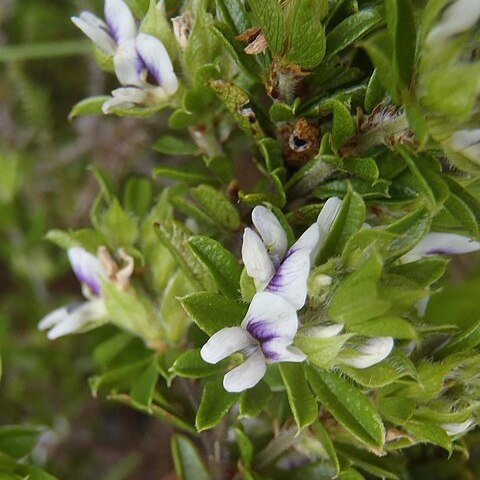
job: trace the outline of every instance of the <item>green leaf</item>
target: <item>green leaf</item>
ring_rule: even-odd
[[[283,53],[286,37],[286,30],[283,12],[277,0],[249,0],[249,4],[255,16],[259,22],[259,26],[266,39],[269,48],[273,54],[279,54]]]
[[[349,335],[338,335],[331,338],[320,338],[313,335],[304,335],[300,333],[295,337],[295,345],[306,354],[310,362],[322,368],[329,368],[347,340],[352,337]]]
[[[289,15],[287,28],[289,33],[288,40],[288,49],[286,55],[286,60],[296,64],[305,69],[313,68],[320,64],[325,54],[326,43],[324,30],[321,23],[322,17],[322,13],[326,4],[326,0],[294,0],[289,6]]]
[[[375,448],[380,448],[384,445],[385,439],[385,430],[382,422],[380,416],[368,398],[359,390],[346,380],[331,372],[324,370],[318,370],[309,366],[307,372],[307,376],[311,386],[320,401],[339,423],[347,429],[353,436],[366,445]]]
[[[126,209],[132,212],[139,217],[143,217],[147,212],[151,205],[153,190],[151,182],[145,178],[129,178],[125,186],[123,193],[123,204],[125,205]]]
[[[195,255],[208,269],[215,280],[220,291],[228,297],[234,300],[239,298],[241,269],[240,265],[235,257],[219,243],[214,240],[204,236],[193,236],[188,239],[188,245]]]
[[[182,130],[190,126],[200,123],[201,119],[201,115],[198,113],[189,112],[182,108],[180,108],[174,111],[173,111],[168,120],[168,125],[170,129],[177,130]]]
[[[204,361],[201,357],[199,349],[192,349],[194,350],[189,350],[180,355],[175,361],[171,369],[174,373],[180,376],[190,378],[201,378],[209,376],[219,372],[225,368],[226,362],[220,362],[216,364],[211,364]]]
[[[338,480],[365,480],[365,478],[356,470],[352,468],[348,468],[348,469],[340,473],[339,477],[338,475]]]
[[[240,417],[258,417],[271,397],[271,392],[267,382],[261,381],[252,388],[243,392],[240,398],[239,409]]]
[[[202,183],[205,184],[218,183],[209,175],[207,170],[205,173],[188,170],[184,168],[170,167],[163,167],[156,167],[153,171],[153,176],[156,177],[160,176],[161,177],[171,178],[177,180],[190,184],[197,185]]]
[[[322,103],[322,109],[326,111],[330,111],[333,113],[333,117],[331,135],[331,142],[333,150],[338,150],[356,131],[354,120],[347,106],[338,100],[334,99],[330,99]]]
[[[414,14],[410,0],[385,0],[385,12],[388,30],[393,46],[393,59],[396,66],[396,74],[400,84],[406,89],[409,87],[414,68],[415,53],[416,47],[416,31]]]
[[[196,146],[183,140],[170,135],[166,135],[159,138],[152,146],[153,149],[161,153],[172,155],[192,155],[197,150]]]
[[[334,466],[337,474],[340,472],[340,464],[335,448],[331,439],[328,433],[323,425],[319,420],[314,423],[314,430],[317,437],[319,439],[327,454]]]
[[[179,480],[208,480],[211,478],[207,471],[195,446],[190,439],[182,435],[174,434],[171,439],[171,443],[172,457],[174,462],[175,470]]]
[[[210,336],[222,328],[240,325],[247,311],[247,306],[230,300],[223,296],[215,293],[203,292],[198,292],[187,295],[181,299],[182,305],[198,326]]]
[[[480,342],[480,320],[472,324],[472,325],[451,338],[447,345],[436,352],[436,356],[440,358],[456,353],[460,353],[475,348]]]
[[[254,449],[253,445],[247,435],[243,431],[236,427],[235,432],[236,441],[239,448],[243,464],[248,467],[251,465],[252,457],[253,457]]]
[[[329,32],[326,38],[326,55],[327,59],[331,58],[335,55],[356,42],[375,28],[381,25],[382,21],[382,16],[378,8],[364,8],[357,13],[349,16],[335,27],[332,31]]]
[[[390,304],[378,295],[377,284],[380,278],[382,271],[383,263],[379,255],[373,254],[355,271],[346,277],[346,278],[336,289],[330,303],[328,314],[335,322],[354,325],[386,313],[390,309]]]
[[[84,99],[74,105],[69,113],[68,118],[70,121],[74,118],[78,116],[92,116],[103,115],[102,106],[105,102],[111,98],[110,96],[96,96]]]
[[[7,425],[0,427],[0,451],[15,458],[19,459],[28,455],[33,448],[35,446],[40,435],[44,430],[43,428],[25,425]]]
[[[383,316],[356,323],[350,323],[348,328],[349,332],[356,333],[371,337],[384,336],[390,336],[397,339],[414,339],[417,337],[417,333],[414,327],[406,320],[397,316]]]
[[[130,397],[137,408],[146,408],[149,412],[152,401],[159,374],[156,366],[153,361],[141,374],[141,375],[135,378],[130,391]]]
[[[365,220],[366,210],[365,205],[360,195],[355,192],[348,191],[343,200],[339,211],[321,250],[319,256],[319,263],[322,263],[330,257],[340,253],[349,238],[361,228]]]
[[[184,273],[196,288],[208,290],[215,290],[213,279],[210,274],[194,255],[188,246],[187,242],[189,235],[183,226],[176,222],[167,220],[158,224],[156,232],[160,240],[173,256]]]
[[[196,427],[199,432],[212,428],[217,425],[240,396],[240,393],[231,393],[226,391],[223,386],[223,378],[218,378],[220,379],[210,381],[205,384],[201,400],[196,417]]]
[[[209,215],[223,228],[230,230],[237,230],[240,226],[240,218],[237,210],[227,199],[224,194],[213,188],[207,185],[201,185],[190,190],[194,198]]]
[[[452,441],[444,429],[439,426],[426,422],[410,421],[404,424],[404,428],[412,435],[413,435],[416,441],[420,443],[428,442],[441,447],[450,452],[452,451]]]
[[[95,362],[98,366],[105,367],[124,350],[127,346],[133,339],[131,335],[124,333],[120,333],[108,338],[97,346],[93,352],[93,357]]]
[[[279,365],[280,372],[287,391],[288,401],[299,431],[311,424],[316,420],[318,413],[318,407],[316,399],[311,391],[305,376],[305,369],[304,364],[298,363],[283,363]]]
[[[368,83],[366,92],[364,105],[367,113],[371,113],[374,108],[381,103],[385,95],[385,91],[380,82],[378,76],[377,70],[375,69],[372,74]]]
[[[216,4],[221,13],[224,20],[231,30],[237,35],[243,32],[249,28],[250,24],[244,4],[241,0],[216,0]]]
[[[425,287],[430,285],[440,279],[443,275],[449,260],[439,257],[434,257],[430,258],[426,258],[404,264],[393,266],[388,273],[403,276],[414,282],[421,287]]]
[[[395,393],[394,396],[380,396],[377,402],[377,405],[380,412],[385,419],[395,424],[403,425],[408,420],[412,417],[415,409],[415,400],[407,397],[399,393]]]
[[[98,229],[109,241],[115,248],[132,246],[136,241],[139,235],[138,226],[133,216],[124,210],[116,198],[113,198],[111,205],[102,217],[101,223],[98,225]]]
[[[139,16],[143,18],[138,31],[157,37],[162,42],[171,58],[174,59],[178,53],[178,44],[172,31],[171,24],[169,20],[162,9],[157,6],[157,0],[149,0],[149,5],[146,13]]]

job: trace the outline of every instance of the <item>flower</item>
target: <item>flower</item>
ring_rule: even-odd
[[[448,8],[444,12],[441,20],[429,33],[426,40],[427,45],[434,46],[468,30],[476,24],[480,17],[480,2],[477,0],[454,0]]]
[[[135,105],[147,106],[164,102],[178,90],[178,82],[169,55],[162,42],[157,38],[148,34],[140,33],[133,39],[128,40],[120,45],[114,57],[115,70],[118,80],[124,86],[112,91],[112,98],[104,103],[102,107],[104,113],[108,113],[112,107]]]
[[[265,373],[267,363],[286,362],[300,362],[306,359],[305,354],[295,347],[291,346],[298,327],[298,318],[295,308],[287,301],[280,296],[269,292],[258,292],[253,298],[246,315],[240,326],[224,328],[214,334],[201,349],[201,356],[206,362],[214,364],[236,352],[242,352],[246,359],[241,365],[231,370],[225,375],[223,383],[225,389],[230,392],[239,392],[252,387],[258,383]]]
[[[469,419],[462,423],[445,423],[440,425],[446,432],[449,436],[454,436],[463,433],[473,424],[473,419]]]
[[[480,249],[480,242],[475,241],[461,235],[452,233],[430,232],[422,238],[418,244],[406,254],[401,257],[401,263],[407,263],[429,256],[436,255],[450,255],[470,253]]]
[[[137,27],[133,16],[127,4],[122,0],[105,0],[104,12],[106,23],[101,19],[90,12],[86,11],[81,12],[79,17],[71,17],[72,22],[86,34],[96,45],[100,49],[108,55],[113,56],[120,45],[124,42],[135,37],[137,33]]]
[[[70,247],[67,253],[73,271],[82,286],[82,291],[87,301],[74,303],[55,310],[47,315],[39,322],[38,327],[42,331],[49,330],[47,336],[50,340],[72,333],[80,333],[97,327],[106,322],[107,312],[102,296],[102,283],[111,281],[119,288],[126,289],[134,267],[133,259],[122,250],[119,251],[119,256],[124,260],[125,266],[120,269],[103,246],[99,250],[99,259],[81,247]]]
[[[368,340],[362,345],[356,346],[356,350],[359,354],[340,360],[347,365],[359,369],[365,369],[385,359],[390,353],[394,345],[393,337],[376,337]]]
[[[480,162],[480,129],[472,129],[468,130],[466,129],[457,131],[452,135],[450,141],[452,149],[462,154],[466,157],[473,161]]]
[[[341,201],[337,198],[330,198],[325,204],[316,222],[308,228],[300,238],[287,250],[288,243],[286,233],[276,216],[264,206],[256,206],[252,213],[252,220],[257,232],[247,227],[244,232],[242,250],[242,256],[247,274],[254,279],[257,291],[268,291],[281,296],[288,301],[298,310],[303,307],[307,293],[307,281],[311,266],[324,242],[340,208]]]

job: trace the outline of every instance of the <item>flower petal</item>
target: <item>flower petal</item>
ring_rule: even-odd
[[[320,232],[320,244],[319,249],[323,245],[338,214],[341,207],[342,202],[339,198],[335,197],[330,197],[325,203],[318,217],[317,222],[319,226]]]
[[[254,342],[250,335],[241,327],[228,327],[220,330],[213,335],[202,348],[200,353],[203,360],[209,363],[214,364],[227,357],[233,353],[242,350],[250,345]]]
[[[476,161],[480,161],[480,129],[472,129],[470,130],[460,130],[454,133],[451,138],[451,145],[454,150],[461,153],[472,160]]]
[[[115,72],[118,79],[121,84],[127,86],[131,86],[144,87],[141,78],[141,73],[145,67],[140,57],[137,52],[135,45],[135,39],[131,39],[122,43],[118,48],[114,57]]]
[[[254,225],[261,237],[271,258],[274,265],[278,266],[284,256],[287,249],[288,243],[286,232],[273,212],[263,206],[256,206],[252,212],[252,220]]]
[[[131,105],[142,105],[146,102],[147,98],[147,94],[143,89],[136,87],[121,87],[123,88],[116,89],[112,91],[113,97],[103,103],[102,108],[103,113],[108,114],[114,108],[123,106],[124,107]]]
[[[450,233],[430,232],[409,252],[402,257],[402,261],[407,262],[416,260],[424,256],[445,254],[446,255],[462,254],[476,251],[480,249],[480,242],[475,241],[461,235]]]
[[[393,348],[394,344],[393,338],[389,337],[376,337],[368,340],[365,344],[358,347],[359,355],[344,359],[342,359],[342,363],[360,369],[367,368],[385,359],[390,353]]]
[[[437,44],[450,38],[471,28],[476,24],[480,17],[480,2],[477,0],[455,0],[445,11],[441,20],[430,32],[427,37],[426,42],[429,46],[433,47]]]
[[[62,336],[74,333],[81,333],[96,327],[104,323],[106,318],[107,313],[104,304],[103,300],[98,300],[89,301],[82,303],[73,304],[69,306],[58,309],[54,311],[42,319],[38,326],[39,330],[44,330],[49,329],[47,337],[52,340]]]
[[[86,284],[94,295],[99,296],[101,295],[102,280],[107,279],[107,275],[101,263],[98,258],[80,247],[70,247],[67,252],[70,263],[77,278],[82,284]]]
[[[279,296],[268,292],[258,292],[253,298],[246,315],[242,323],[242,327],[248,331],[251,335],[261,343],[269,341],[278,338],[283,338],[287,342],[291,343],[296,333],[298,326],[298,317],[295,309],[290,303]]]
[[[454,436],[464,432],[473,424],[473,419],[469,419],[462,423],[447,423],[441,424],[441,426],[446,432],[449,436]]]
[[[311,261],[310,255],[311,251],[306,248],[294,251],[295,244],[287,253],[286,257],[277,270],[275,274],[264,290],[279,295],[288,301],[298,311],[305,303],[307,292],[307,282],[310,271]]]
[[[330,325],[324,326],[325,325],[320,325],[308,328],[304,333],[309,336],[312,336],[318,338],[331,338],[338,335],[343,329],[344,325],[340,323],[335,323]]]
[[[118,46],[125,41],[135,37],[137,33],[137,28],[134,17],[126,3],[122,0],[105,0],[104,12],[106,21],[110,31]]]
[[[153,77],[157,85],[161,86],[168,95],[174,94],[178,88],[178,81],[173,69],[169,55],[162,42],[157,38],[151,35],[140,33],[136,38],[136,49],[149,74]]]
[[[288,344],[284,339],[273,339],[273,340],[263,343],[261,348],[265,357],[268,361],[273,363],[278,362],[300,362],[304,361],[307,357],[302,351],[295,347],[291,346],[291,340]]]
[[[264,375],[266,371],[266,366],[265,359],[260,349],[256,349],[258,350],[248,358],[239,366],[228,372],[224,377],[223,384],[226,391],[233,392],[241,392],[256,385]]]
[[[98,48],[108,55],[114,55],[116,47],[115,39],[108,33],[107,25],[97,16],[89,12],[83,11],[79,17],[71,17],[72,22],[88,37],[93,41]]]
[[[275,273],[275,269],[264,244],[258,234],[248,227],[244,229],[242,249],[242,257],[247,274],[256,281],[257,290],[262,290],[272,278]]]

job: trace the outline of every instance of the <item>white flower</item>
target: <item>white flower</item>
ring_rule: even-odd
[[[127,40],[134,38],[137,33],[137,27],[133,16],[127,4],[122,0],[105,0],[104,12],[106,23],[101,19],[95,15],[87,11],[81,12],[79,17],[71,17],[72,22],[79,28],[105,53],[112,56],[115,54],[117,47]]]
[[[173,66],[167,51],[160,39],[148,34],[140,33],[133,39],[128,40],[120,45],[114,57],[115,72],[119,81],[124,87],[112,91],[113,98],[104,103],[102,108],[104,113],[108,113],[112,107],[136,105],[147,106],[164,102],[178,90],[178,80],[173,70]]]
[[[463,433],[473,424],[473,419],[469,419],[462,423],[447,423],[441,424],[441,426],[446,432],[449,436],[454,436]]]
[[[311,327],[304,331],[304,334],[318,338],[332,338],[338,335],[344,329],[344,324],[339,324],[335,323],[330,325],[320,325]]]
[[[442,42],[454,36],[462,33],[470,29],[476,24],[480,17],[480,2],[477,0],[454,0],[444,12],[441,20],[430,32],[427,37],[426,42],[428,45],[433,47]]]
[[[480,249],[480,242],[475,241],[461,235],[452,233],[430,232],[422,238],[417,245],[400,259],[402,263],[407,263],[426,257],[434,255],[452,255],[470,253]]]
[[[304,306],[307,292],[307,281],[311,267],[335,219],[340,207],[341,201],[337,198],[330,198],[325,204],[316,222],[310,226],[287,252],[287,236],[277,217],[264,206],[256,206],[252,213],[252,220],[257,232],[250,228],[245,228],[242,249],[242,256],[247,274],[254,279],[257,291],[263,290],[274,293],[286,299],[298,310]]]
[[[394,345],[393,337],[376,337],[367,340],[365,344],[357,346],[356,350],[358,354],[341,360],[346,365],[359,369],[365,369],[385,359],[390,353]]]
[[[133,259],[120,249],[118,254],[125,264],[121,269],[113,260],[107,250],[103,246],[99,250],[100,259],[80,247],[71,247],[67,253],[72,269],[82,286],[82,291],[87,301],[74,303],[55,310],[44,317],[37,326],[41,330],[49,330],[47,336],[50,340],[72,333],[80,333],[98,327],[107,321],[107,313],[102,296],[102,283],[111,282],[121,289],[128,288],[130,278],[134,269]]]
[[[231,370],[225,375],[223,383],[226,390],[230,392],[239,392],[252,387],[258,383],[265,373],[267,363],[284,362],[300,362],[305,360],[305,354],[296,348],[291,346],[298,327],[298,318],[295,308],[287,301],[275,294],[267,292],[259,292],[254,296],[241,326],[224,328],[215,333],[201,349],[201,356],[207,363],[216,363],[235,352],[240,352],[244,354],[245,360],[241,365]]]
[[[466,129],[457,131],[452,135],[450,141],[452,149],[470,159],[477,162],[480,162],[480,129],[472,129],[468,130]]]

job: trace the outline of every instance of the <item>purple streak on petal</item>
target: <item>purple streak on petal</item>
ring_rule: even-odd
[[[261,320],[256,319],[249,321],[246,328],[249,333],[256,339],[261,343],[266,342],[275,338],[277,338],[275,334],[272,330],[270,325],[268,323]]]
[[[67,314],[71,314],[72,313],[84,304],[84,302],[75,302],[66,306],[66,310]]]
[[[156,85],[161,86],[162,84],[162,76],[157,64],[152,63],[151,62],[149,66],[146,61],[137,50],[139,62],[139,68],[141,64],[140,73],[145,70],[148,72],[147,79],[147,83]]]
[[[89,274],[89,272],[83,271],[74,265],[71,266],[76,276],[80,283],[86,284],[92,293],[96,296],[101,296],[101,283],[99,277],[95,273]]]
[[[264,355],[268,360],[273,361],[278,360],[280,356],[278,352],[277,352],[271,348],[271,344],[268,342],[266,342],[260,346]]]

